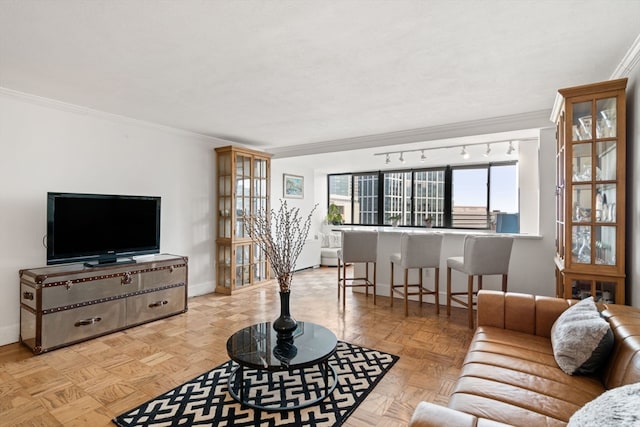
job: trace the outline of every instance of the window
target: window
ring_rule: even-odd
[[[412,185],[411,172],[390,172],[383,173],[384,187],[384,199],[383,203],[384,209],[384,213],[383,224],[390,224],[395,219],[399,225],[411,225],[411,207]]]
[[[452,228],[475,228],[484,229],[489,228],[490,222],[488,211],[488,167],[468,168],[455,168],[452,172]]]
[[[398,225],[420,227],[425,226],[476,229],[488,229],[494,226],[497,212],[518,213],[518,199],[517,162],[502,163],[442,168],[334,174],[328,176],[329,204],[335,204],[343,214],[344,223],[349,224],[376,225],[389,225],[397,221]]]
[[[425,226],[428,218],[430,218],[432,227],[440,227],[444,226],[445,176],[444,170],[416,171],[414,174],[414,196],[413,225],[418,226]]]
[[[338,175],[329,175],[328,184],[329,205],[334,204],[336,205],[345,223],[351,223],[351,207],[352,203],[351,188],[351,174],[342,174]]]
[[[516,163],[506,165],[497,165],[490,168],[491,173],[490,180],[491,185],[490,190],[491,197],[490,204],[490,208],[491,212],[517,213],[519,204],[518,189],[518,172]]]
[[[354,194],[353,201],[354,207],[353,211],[354,215],[352,223],[357,224],[368,224],[373,225],[378,224],[378,176],[375,172],[368,174],[364,174],[354,175]]]

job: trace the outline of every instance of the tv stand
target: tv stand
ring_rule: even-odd
[[[20,271],[20,341],[38,354],[155,320],[187,311],[187,257],[164,254],[147,257],[124,264],[120,262],[87,266],[83,263],[63,264]]]

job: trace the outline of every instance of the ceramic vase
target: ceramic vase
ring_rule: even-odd
[[[290,292],[279,292],[280,300],[280,315],[273,323],[273,327],[277,334],[278,340],[292,340],[293,334],[297,327],[297,321],[290,315]]]

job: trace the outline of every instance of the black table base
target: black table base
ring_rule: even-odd
[[[239,366],[234,370],[228,380],[230,395],[238,402],[251,408],[269,411],[286,411],[299,409],[311,406],[320,402],[331,395],[337,385],[338,375],[334,368],[327,362],[322,362],[317,368],[322,374],[323,380],[311,389],[309,384],[298,383],[296,378],[301,378],[314,369],[303,368],[286,371],[273,372],[269,371],[261,371],[254,369],[249,369]],[[263,403],[264,396],[251,392],[258,390],[259,386],[251,378],[245,378],[245,374],[249,373],[264,377],[266,381],[274,385],[273,377],[278,377],[278,382],[283,383],[284,389],[279,390],[279,398],[268,397],[269,403]],[[287,397],[287,383],[296,383],[291,387],[306,387],[305,393],[294,397]]]

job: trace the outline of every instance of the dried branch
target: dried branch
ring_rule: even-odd
[[[299,208],[288,208],[286,201],[282,201],[277,212],[272,209],[268,212],[261,208],[253,217],[243,213],[242,218],[248,234],[265,254],[271,266],[278,281],[281,292],[289,292],[294,272],[294,266],[302,250],[310,228],[312,215],[319,204],[316,204],[303,222]]]

